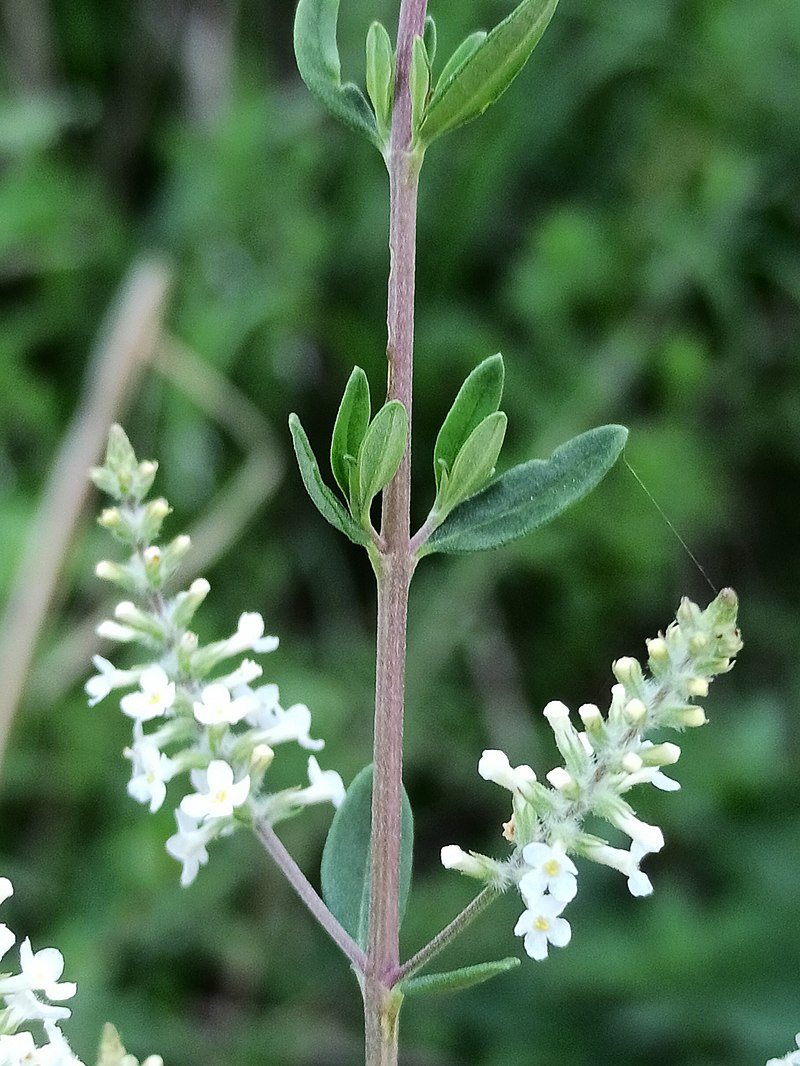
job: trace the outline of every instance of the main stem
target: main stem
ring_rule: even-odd
[[[396,54],[395,97],[390,148],[387,159],[390,185],[390,268],[388,288],[387,399],[401,400],[409,416],[409,443],[397,473],[383,494],[381,533],[384,546],[378,570],[376,685],[368,950],[363,987],[365,1022],[365,1066],[397,1066],[397,1000],[388,983],[399,966],[399,894],[403,721],[408,590],[415,563],[410,543],[410,447],[412,398],[416,217],[419,159],[411,150],[412,136],[409,72],[414,37],[423,34],[427,0],[401,0]]]

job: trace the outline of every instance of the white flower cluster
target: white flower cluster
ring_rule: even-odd
[[[528,765],[512,767],[504,751],[484,750],[478,765],[479,775],[512,793],[512,814],[502,833],[514,850],[505,862],[449,845],[442,849],[442,865],[482,880],[500,890],[516,884],[525,906],[514,933],[523,937],[525,950],[533,959],[545,959],[550,944],[563,948],[571,939],[570,925],[560,914],[577,893],[577,868],[569,855],[580,856],[621,871],[633,896],[648,896],[654,888],[640,866],[642,859],[665,845],[661,829],[640,820],[624,796],[635,785],[648,783],[667,792],[681,787],[661,769],[678,761],[681,748],[670,742],[653,743],[645,734],[666,728],[680,730],[705,724],[704,711],[692,700],[706,696],[712,678],[731,669],[742,642],[736,625],[737,597],[727,588],[704,610],[684,598],[667,632],[647,642],[649,674],[635,658],[621,658],[612,665],[615,677],[610,706],[605,717],[596,705],[586,704],[577,709],[584,730],[575,729],[567,706],[554,700],[543,709],[564,762],[547,773],[545,786]],[[582,828],[589,817],[603,819],[630,839],[628,848],[620,848]]]
[[[0,1014],[0,1066],[84,1066],[72,1053],[59,1027],[59,1023],[70,1016],[70,1009],[59,1004],[75,996],[75,983],[60,981],[64,966],[63,956],[56,948],[47,948],[34,952],[28,938],[19,943],[19,973],[0,973],[0,995],[5,1005]],[[0,923],[0,959],[4,959],[18,939],[5,923]],[[30,1022],[41,1024],[46,1042],[40,1045],[32,1032],[19,1030]],[[0,877],[0,904],[14,894],[9,878]]]
[[[314,755],[308,758],[309,785],[268,793],[263,782],[278,745],[292,741],[313,752],[325,746],[310,736],[311,713],[303,703],[282,708],[276,684],[258,684],[263,668],[251,658],[243,657],[236,667],[216,676],[220,664],[245,655],[271,652],[279,645],[276,637],[266,636],[261,614],[242,613],[234,635],[202,646],[188,626],[211,588],[205,579],[196,579],[187,590],[168,597],[163,589],[189,547],[189,538],[181,535],[162,548],[153,543],[170,508],[163,498],[144,503],[156,472],[156,463],[139,463],[121,427],[111,429],[105,465],[92,471],[92,480],[118,502],[103,512],[99,521],[130,547],[131,555],[126,563],[100,562],[96,573],[137,596],[139,605],[127,599],[116,606],[115,617],[100,624],[98,634],[123,643],[140,643],[148,650],[148,661],[123,670],[98,655],[93,659],[98,673],[87,681],[86,690],[91,707],[116,690],[137,686],[121,697],[120,708],[133,722],[133,741],[125,753],[133,766],[127,792],[155,813],[165,801],[168,781],[188,771],[192,790],[183,796],[176,811],[177,832],[166,842],[167,851],[182,864],[181,884],[188,886],[208,859],[207,845],[216,838],[231,833],[238,825],[280,821],[313,804],[329,802],[338,807],[345,795],[339,773],[321,770]]]
[[[800,1032],[795,1037],[796,1048],[781,1058],[772,1058],[767,1061],[766,1066],[800,1066]]]

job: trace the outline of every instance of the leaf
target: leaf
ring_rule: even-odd
[[[332,471],[337,483],[347,497],[349,492],[350,464],[346,457],[350,456],[355,461],[370,420],[370,394],[368,381],[365,372],[359,367],[354,367],[344,391],[332,434],[330,459]]]
[[[355,543],[365,546],[369,544],[368,536],[351,517],[322,479],[316,459],[304,430],[296,414],[290,414],[289,425],[293,440],[293,444],[302,480],[308,494],[322,516],[333,526]]]
[[[440,485],[443,467],[449,474],[452,469],[458,454],[469,436],[487,416],[498,410],[502,396],[504,377],[503,358],[499,353],[488,358],[472,371],[463,383],[439,432],[434,448],[434,467],[437,489]]]
[[[435,60],[438,39],[437,30],[434,18],[428,14],[425,19],[423,34],[424,42],[426,51],[430,65],[432,66]]]
[[[471,496],[484,486],[492,475],[505,437],[507,418],[504,413],[498,411],[489,415],[475,428],[459,451],[446,484],[441,493],[441,500],[437,500],[437,505],[443,514],[449,513],[457,504]]]
[[[367,92],[374,108],[378,129],[382,138],[387,137],[390,131],[394,84],[394,53],[388,32],[380,22],[374,21],[369,28],[366,41],[366,78]]]
[[[367,916],[369,896],[371,809],[373,772],[371,764],[358,773],[348,789],[344,800],[334,816],[324,847],[321,864],[321,881],[323,898],[331,911],[348,933],[365,949],[367,941]],[[408,798],[403,788],[402,797],[402,810],[399,907],[401,921],[405,910],[411,883],[413,840],[413,816]]]
[[[453,65],[446,79],[440,79],[429,105],[420,129],[420,139],[425,146],[445,132],[463,124],[478,116],[501,96],[524,66],[551,19],[559,0],[523,0],[506,19],[499,23],[473,51],[457,66]]]
[[[421,36],[415,36],[412,43],[412,54],[409,79],[409,88],[411,99],[411,115],[412,129],[416,132],[424,114],[430,88],[430,62],[428,57],[424,40]]]
[[[372,499],[387,485],[396,472],[405,451],[407,438],[407,412],[399,400],[391,400],[376,415],[366,432],[358,453],[359,500],[357,509],[362,517],[366,516]]]
[[[480,492],[456,507],[422,547],[420,555],[436,552],[459,553],[483,550],[500,546],[518,538],[547,523],[590,491],[608,471],[621,453],[627,438],[627,429],[618,425],[608,425],[591,430],[574,438],[558,448],[548,460],[533,460],[515,467],[496,479]]]
[[[467,37],[455,50],[445,65],[437,82],[436,91],[446,83],[453,74],[485,40],[487,36],[486,31],[476,31]]]
[[[453,971],[413,977],[400,983],[400,988],[405,995],[428,992],[461,990],[483,982],[517,967],[521,963],[518,957],[507,957],[496,961],[464,967]]]
[[[342,84],[340,62],[336,34],[339,5],[339,0],[299,0],[294,23],[294,48],[300,75],[311,92],[336,118],[351,128],[364,134],[382,151],[383,146],[372,111],[361,90],[353,83]]]

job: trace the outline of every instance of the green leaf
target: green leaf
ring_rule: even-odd
[[[389,34],[383,25],[378,21],[371,23],[366,40],[366,78],[367,92],[374,108],[378,129],[383,139],[390,133],[394,83],[394,54]]]
[[[426,15],[423,33],[423,37],[428,58],[431,68],[435,60],[438,39],[436,25],[434,18],[430,15]]]
[[[376,415],[365,434],[358,455],[359,500],[357,509],[362,519],[366,518],[372,499],[385,487],[395,474],[405,451],[407,438],[407,412],[399,400],[391,400]]]
[[[323,851],[321,866],[321,881],[323,898],[331,911],[344,928],[362,947],[366,947],[368,931],[367,920],[369,893],[371,806],[373,772],[370,764],[358,773],[348,789],[344,800],[334,816]],[[404,914],[411,883],[413,840],[413,816],[408,798],[403,788],[402,807],[400,872],[400,919]]]
[[[421,556],[433,552],[461,553],[495,548],[523,536],[550,521],[596,486],[619,456],[627,438],[627,429],[618,425],[609,425],[590,430],[559,447],[548,460],[533,460],[515,467],[493,481],[484,489],[454,509],[421,549]]]
[[[502,397],[504,378],[503,358],[499,353],[486,359],[470,373],[461,387],[437,437],[434,449],[434,468],[438,491],[441,481],[442,471],[451,472],[457,456],[469,436],[487,416],[497,411]]]
[[[423,117],[430,89],[430,64],[423,38],[416,35],[413,40],[409,84],[411,100],[411,117],[412,129],[416,132]]]
[[[346,386],[336,419],[332,435],[330,459],[332,472],[343,493],[348,497],[349,491],[351,461],[355,462],[370,420],[370,394],[368,381],[365,372],[359,367],[354,367]]]
[[[445,65],[438,80],[435,92],[439,91],[457,70],[485,40],[487,36],[486,31],[476,31],[467,37],[455,50]]]
[[[460,450],[447,480],[446,486],[442,486],[441,498],[437,500],[437,508],[444,514],[482,488],[492,475],[503,443],[507,425],[507,415],[498,411],[487,416],[472,432]]]
[[[510,15],[493,29],[481,43],[457,66],[453,65],[446,79],[439,80],[420,129],[420,139],[425,146],[447,131],[463,124],[478,116],[501,96],[524,66],[551,19],[559,0],[523,0]]]
[[[428,992],[460,990],[486,981],[519,966],[521,960],[516,957],[507,957],[496,961],[464,967],[453,971],[413,977],[400,983],[400,988],[405,995]]]
[[[300,75],[313,95],[341,122],[366,136],[382,151],[383,143],[377,129],[375,118],[362,91],[353,83],[342,83],[340,62],[336,34],[339,5],[339,0],[299,0],[294,23],[294,48]]]
[[[369,545],[369,538],[363,529],[355,522],[322,479],[316,459],[304,430],[296,414],[290,414],[289,425],[293,440],[293,444],[302,480],[308,494],[322,516],[333,526],[355,543],[365,546]]]

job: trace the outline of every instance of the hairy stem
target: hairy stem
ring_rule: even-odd
[[[317,921],[352,963],[356,970],[363,972],[366,962],[365,954],[335,918],[278,837],[272,825],[265,821],[258,821],[254,827],[256,834],[266,850],[276,863],[299,897]]]
[[[378,605],[371,853],[371,874],[367,962],[364,983],[366,1066],[395,1066],[397,1059],[397,1015],[400,1003],[386,981],[399,965],[399,884],[404,694],[408,590],[414,566],[410,542],[410,444],[411,432],[417,191],[420,159],[412,150],[411,104],[408,81],[414,37],[423,34],[427,0],[401,0],[397,45],[395,97],[390,148],[387,157],[390,187],[390,264],[387,317],[388,336],[387,347],[388,371],[387,399],[401,400],[409,416],[409,443],[396,475],[383,494],[381,536],[384,544],[378,576]]]

